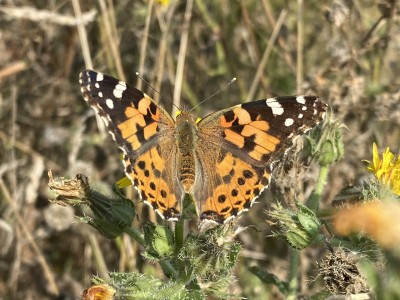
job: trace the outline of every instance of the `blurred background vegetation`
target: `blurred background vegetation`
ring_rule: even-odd
[[[329,105],[336,118],[348,126],[342,135],[346,154],[340,162],[331,167],[321,207],[329,207],[335,195],[343,188],[360,182],[368,176],[362,159],[372,160],[372,142],[382,149],[389,145],[398,154],[400,142],[400,34],[398,1],[345,1],[224,0],[218,1],[191,0],[187,1],[113,1],[109,0],[87,1],[0,1],[0,293],[0,299],[77,299],[90,284],[90,277],[95,274],[105,277],[108,271],[137,271],[161,277],[160,267],[144,260],[140,254],[142,249],[126,235],[113,241],[105,239],[88,226],[74,222],[74,214],[82,215],[81,210],[49,204],[48,198],[55,198],[48,190],[47,170],[51,169],[56,176],[74,177],[78,171],[88,176],[93,186],[106,192],[111,184],[124,176],[118,150],[81,97],[78,80],[78,73],[87,68],[92,68],[137,85],[171,111],[173,102],[182,107],[191,107],[223,87],[235,76],[237,81],[212,99],[199,106],[197,112],[199,116],[242,102],[281,95],[317,94]],[[240,224],[252,227],[237,237],[243,247],[230,292],[252,299],[282,299],[277,287],[263,283],[249,271],[249,266],[256,265],[284,280],[288,274],[288,247],[284,241],[269,237],[271,230],[265,211],[276,198],[266,191],[259,199],[258,204],[240,219]],[[324,289],[322,279],[313,280],[317,275],[316,263],[327,250],[322,247],[310,247],[301,254],[299,296],[307,296]],[[307,199],[313,188],[318,170],[311,167],[285,183],[299,200]],[[138,204],[139,216],[137,223],[155,220],[154,214]],[[137,71],[161,94],[155,93],[135,75]],[[128,188],[128,195],[137,200],[137,195]]]

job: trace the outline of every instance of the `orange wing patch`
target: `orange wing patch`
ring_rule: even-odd
[[[234,127],[228,128],[224,130],[224,138],[228,141],[233,144],[237,147],[241,149],[249,144],[247,154],[252,158],[258,161],[263,161],[267,155],[275,150],[280,141],[281,140],[265,132],[269,129],[269,125],[267,121],[255,121],[239,127]],[[221,123],[226,121],[221,121]],[[220,118],[224,118],[223,116]]]
[[[158,146],[153,148],[139,156],[132,162],[129,157],[125,156],[124,160],[125,160],[126,173],[130,178],[134,184],[142,199],[150,205],[159,213],[164,217],[168,219],[174,219],[179,217],[180,213],[180,199],[177,199],[178,192],[177,194],[173,187],[172,178],[168,171],[173,168],[168,168],[166,158],[161,157]]]
[[[117,126],[120,131],[122,138],[126,140],[131,144],[132,150],[136,150],[140,148],[143,144],[157,134],[158,130],[158,122],[160,118],[160,114],[159,107],[158,109],[146,94],[138,103],[136,108],[132,106],[126,107],[124,114],[127,119],[117,125]]]
[[[239,148],[243,148],[245,144],[245,140],[244,137],[237,133],[231,130],[227,129],[224,130],[225,138],[225,139],[235,145]]]
[[[219,222],[223,222],[230,218],[248,209],[261,192],[269,183],[270,174],[265,169],[257,168],[235,157],[231,153],[227,153],[220,163],[217,164],[216,169],[217,175],[221,180],[221,184],[215,187],[212,194],[205,201],[201,208],[201,217]]]

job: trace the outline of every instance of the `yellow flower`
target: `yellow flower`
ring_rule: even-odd
[[[168,0],[157,0],[156,2],[162,5],[163,6],[168,6],[170,1]]]
[[[373,147],[373,162],[367,161],[369,164],[367,167],[368,170],[373,173],[379,182],[391,188],[395,194],[400,195],[400,154],[396,157],[390,150],[388,146],[382,155],[382,159],[380,159],[376,144],[374,142]]]

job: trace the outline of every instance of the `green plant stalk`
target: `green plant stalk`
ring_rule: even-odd
[[[145,242],[144,237],[142,233],[133,227],[131,226],[125,229],[125,232],[132,238],[140,244],[140,245],[145,246]]]
[[[299,270],[300,255],[300,251],[292,248],[290,248],[289,258],[289,262],[288,285],[287,298],[285,298],[289,300],[293,300],[297,299],[298,280]]]
[[[171,264],[168,260],[160,260],[159,262],[163,270],[164,274],[168,277],[172,277],[176,278],[178,277],[178,273]],[[125,229],[125,232],[142,246],[145,246],[145,242],[143,234],[139,231],[133,227],[132,226]]]
[[[175,253],[179,253],[179,252],[182,247],[184,240],[184,235],[185,221],[181,219],[181,220],[178,221],[175,226]]]
[[[186,226],[185,221],[184,219],[180,219],[175,225],[175,258],[176,258],[181,250],[182,247],[184,242],[185,226]],[[186,268],[178,261],[180,260],[175,259],[175,262],[178,262],[176,268],[177,266],[177,273],[178,273],[176,278],[180,277],[179,279],[183,282],[187,281],[189,279],[183,278],[182,279],[182,275],[186,272],[182,271]],[[189,277],[191,278],[190,274]]]
[[[332,218],[334,214],[338,211],[338,208],[322,208],[324,209],[320,209],[317,213],[316,211],[316,216],[321,220],[328,219]]]
[[[323,192],[323,189],[326,183],[326,181],[328,176],[329,166],[327,165],[323,165],[325,166],[321,166],[317,182],[314,190],[307,202],[307,207],[311,209],[312,211],[316,212],[318,211],[320,199]]]
[[[160,260],[159,262],[161,267],[162,267],[164,273],[167,277],[172,278],[178,278],[179,274],[178,273],[175,269],[170,262],[171,261],[165,260]]]
[[[327,236],[324,234],[319,234],[317,238],[316,238],[314,242],[315,244],[324,245],[324,243],[328,242],[332,247],[342,247],[348,249],[353,249],[354,247],[354,243],[342,238],[331,238],[327,239]]]

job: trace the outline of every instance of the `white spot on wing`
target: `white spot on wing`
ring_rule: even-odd
[[[122,81],[119,81],[119,82],[115,87],[113,91],[113,95],[117,98],[122,98],[122,94],[126,89],[126,83]]]
[[[274,98],[270,98],[266,100],[266,102],[267,106],[271,108],[272,110],[273,115],[282,115],[284,111],[284,110],[281,104]]]
[[[98,80],[98,82],[103,80],[104,78],[103,74],[101,73],[97,73],[96,80],[97,82]]]
[[[95,83],[95,87],[98,89],[100,87],[99,83]]]
[[[298,116],[299,119],[303,118],[303,114],[301,112]]]
[[[287,126],[288,127],[294,124],[294,120],[292,118],[288,118],[285,120],[285,124],[284,122],[285,126]]]
[[[111,99],[107,99],[105,102],[108,108],[113,109],[114,107],[114,103]]]
[[[123,90],[118,89],[114,89],[113,91],[113,95],[117,98],[121,98],[122,96]]]
[[[98,94],[98,95],[100,98],[103,97],[103,93],[100,91]]]
[[[306,105],[305,107],[304,105],[302,108],[303,111],[306,111],[307,109]]]
[[[296,101],[301,104],[305,104],[306,102],[305,98],[303,97],[305,96],[298,96],[297,98],[296,96]]]

